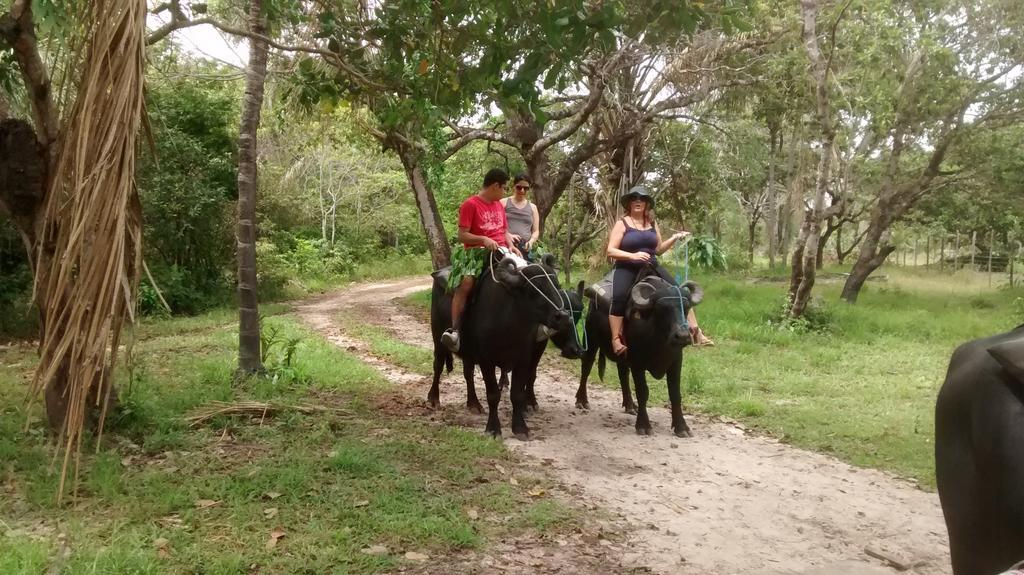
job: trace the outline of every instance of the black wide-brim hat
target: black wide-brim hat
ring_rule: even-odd
[[[655,199],[644,186],[635,186],[620,197],[620,203],[623,208],[628,210],[630,202],[635,199],[642,199],[648,203],[650,209],[654,209],[655,205]]]

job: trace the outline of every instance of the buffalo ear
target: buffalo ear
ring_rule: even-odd
[[[581,299],[582,300],[584,293],[585,282],[582,280],[578,282],[577,287],[577,293]]]
[[[638,310],[647,310],[654,306],[652,299],[656,291],[656,287],[646,281],[640,281],[632,289],[630,295],[634,308]]]
[[[990,355],[1013,377],[1020,383],[1024,385],[1024,337],[1003,342],[990,347],[987,350]]]
[[[552,268],[557,268],[557,258],[552,254],[545,254],[542,258],[542,263],[546,266]]]

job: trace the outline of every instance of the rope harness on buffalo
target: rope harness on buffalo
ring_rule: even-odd
[[[573,324],[573,333],[578,347],[585,352],[589,349],[589,343],[584,325],[582,341],[580,335],[580,326],[576,323],[582,323],[584,308],[573,310],[571,300],[566,291],[559,288],[556,282],[557,275],[549,272],[543,265],[535,263],[529,263],[516,271],[526,282],[537,293],[556,311],[564,311],[568,310],[570,319]],[[549,286],[560,296],[557,304],[533,280],[542,275],[547,281]],[[493,281],[500,283],[494,271],[494,259],[493,256],[490,260],[490,271]],[[540,270],[540,274],[536,274],[532,277],[523,272],[530,268],[536,268]],[[574,314],[578,310],[580,314],[580,322],[574,321]]]
[[[566,290],[560,290],[560,294],[563,298],[573,323],[573,330],[577,346],[583,351],[589,351],[589,342],[585,327],[585,317],[586,305],[582,306],[579,312],[581,317],[578,321],[574,319],[574,313],[577,311],[572,308],[571,298]],[[581,342],[580,332],[584,333]]]
[[[689,327],[686,315],[685,304],[684,302],[689,301],[689,297],[683,295],[682,290],[685,289],[677,285],[670,285],[670,287],[676,291],[676,295],[670,295],[664,296],[660,299],[669,299],[678,301],[678,307],[680,323],[687,332]],[[686,288],[688,293],[690,289]]]
[[[541,273],[538,275],[543,275],[552,289],[556,292],[560,290],[555,282],[557,275],[550,273],[541,264],[533,263],[529,263],[515,270],[527,283],[532,288],[557,311],[564,311],[564,307],[559,303],[555,303],[543,290],[535,284],[532,278],[523,272],[527,269],[532,268],[540,269]],[[494,270],[494,258],[492,255],[489,267],[492,279],[496,283],[502,283],[498,280]]]

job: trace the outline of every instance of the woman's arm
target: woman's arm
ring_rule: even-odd
[[[531,249],[539,238],[540,232],[540,221],[538,209],[535,204],[531,202],[530,204],[532,211],[532,233],[526,245],[527,249]]]
[[[650,255],[645,252],[638,252],[634,253],[625,251],[619,248],[625,231],[625,224],[620,220],[615,223],[611,231],[607,247],[606,252],[609,257],[618,261],[649,261]]]
[[[680,239],[689,235],[689,232],[682,231],[672,235],[666,240],[662,241],[662,237],[657,225],[655,222],[655,229],[657,234],[658,246],[656,252],[659,256],[670,248]]]

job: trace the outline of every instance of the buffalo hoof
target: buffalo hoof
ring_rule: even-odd
[[[434,397],[428,396],[427,401],[429,407],[436,410],[441,408],[441,404],[438,397]]]
[[[539,412],[539,405],[536,403],[529,403],[526,407],[526,411],[529,413],[535,413]]]
[[[636,433],[639,435],[648,436],[652,435],[652,428],[650,427],[636,426]]]
[[[467,411],[473,414],[482,415],[484,412],[483,408],[481,404],[478,400],[468,400],[466,407]]]
[[[623,406],[624,408],[624,412],[627,414],[634,415],[638,414],[636,406],[631,404],[628,404]]]
[[[485,432],[489,434],[492,438],[497,439],[501,439],[502,433],[500,428],[496,428],[486,427]]]
[[[681,428],[675,428],[674,433],[677,437],[684,438],[689,438],[693,437],[693,436],[689,428],[685,427]]]
[[[515,438],[521,441],[526,442],[530,440],[530,437],[528,432],[519,432],[514,434]]]
[[[579,409],[588,410],[590,409],[589,402],[586,400],[577,400],[576,404],[576,408]]]

